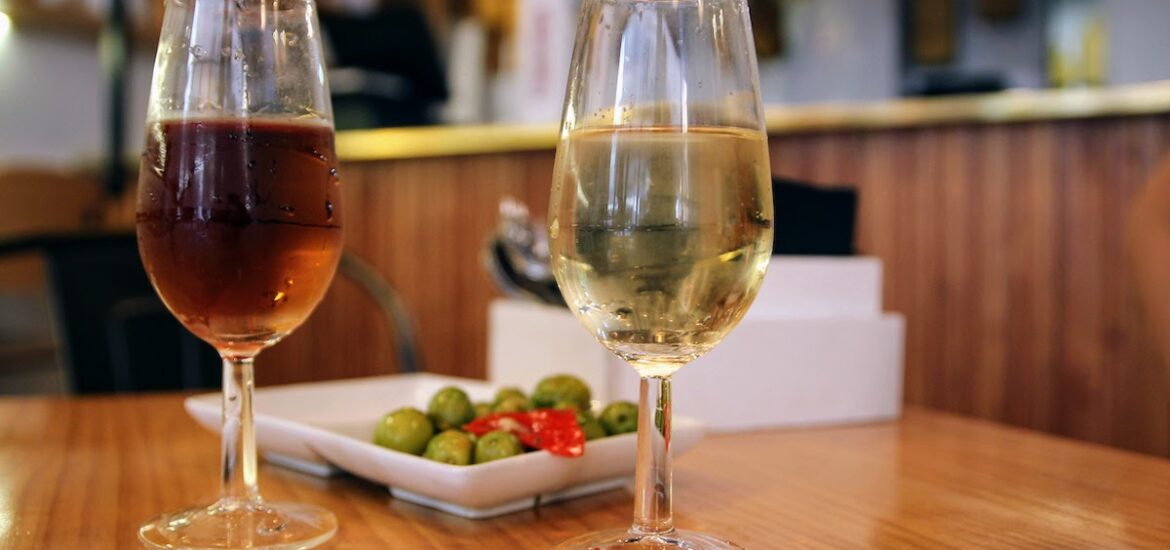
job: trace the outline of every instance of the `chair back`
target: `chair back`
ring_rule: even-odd
[[[0,242],[0,258],[36,250],[44,259],[59,364],[64,368],[67,390],[77,394],[138,392],[214,388],[220,385],[220,361],[214,349],[188,332],[165,307],[153,289],[141,263],[134,234],[127,233],[96,235],[48,235]],[[374,268],[349,251],[343,255],[338,274],[356,282],[384,315],[390,336],[395,341],[401,372],[417,372],[421,367],[414,336],[414,322],[391,285]]]
[[[44,236],[0,244],[0,254],[37,250],[44,256],[59,363],[63,367],[68,390],[78,394],[212,388],[219,384],[219,360],[214,350],[185,330],[160,301],[150,284],[140,260],[133,234]]]

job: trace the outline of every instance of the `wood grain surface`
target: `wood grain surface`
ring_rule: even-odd
[[[712,436],[676,461],[676,523],[683,527],[718,533],[751,548],[1165,548],[1170,539],[1170,461],[922,410],[912,409],[899,423]],[[0,400],[0,549],[136,548],[136,526],[157,513],[215,497],[218,441],[187,418],[178,395],[68,399],[28,398]],[[341,518],[340,534],[328,548],[499,549],[543,548],[580,532],[627,525],[632,509],[632,494],[619,490],[483,521],[461,519],[391,498],[383,488],[356,478],[317,479],[265,464],[260,475],[262,491],[271,500],[309,501],[329,508]]]
[[[775,173],[812,182],[853,186],[861,191],[857,236],[860,250],[885,261],[885,307],[907,315],[905,399],[910,402],[1150,453],[1170,455],[1170,394],[1166,367],[1156,356],[1151,336],[1144,327],[1124,244],[1130,203],[1170,147],[1170,117],[1163,116],[982,126],[951,126],[887,132],[849,132],[781,137],[771,142]]]
[[[487,238],[496,225],[499,201],[507,195],[529,205],[535,217],[545,218],[554,153],[548,151],[370,163],[342,164],[346,246],[380,270],[400,294],[415,320],[421,361],[428,372],[481,378],[485,377],[488,303],[500,295],[480,262]],[[257,380],[263,384],[363,376],[397,372],[389,329],[370,301],[350,282],[340,278],[307,324],[258,359]]]

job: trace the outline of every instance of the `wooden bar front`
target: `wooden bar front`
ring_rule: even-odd
[[[862,192],[857,235],[861,252],[885,261],[885,306],[907,317],[906,401],[1155,454],[1170,455],[1170,400],[1163,366],[1154,356],[1132,290],[1122,241],[1129,203],[1170,143],[1170,117],[1159,108],[1088,116],[1024,116],[1001,122],[971,117],[905,120],[889,126],[831,121],[776,131],[771,141],[774,174],[818,183],[853,186]],[[521,134],[493,153],[491,140],[464,155],[451,143],[431,156],[377,158],[376,134],[341,137],[343,165],[348,247],[375,265],[402,295],[415,319],[422,360],[427,371],[473,377],[485,376],[488,303],[498,295],[480,263],[484,242],[496,221],[499,200],[515,196],[543,219],[554,158],[555,132]],[[341,278],[307,326],[260,358],[259,379],[264,384],[361,376],[397,371],[389,331],[371,303],[350,283]],[[396,135],[401,148],[424,139],[443,144],[441,129]],[[452,139],[482,140],[492,129],[470,129]]]

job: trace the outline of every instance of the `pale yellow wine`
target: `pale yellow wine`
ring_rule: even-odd
[[[647,376],[667,376],[716,345],[738,323],[754,299],[771,254],[773,213],[766,139],[761,132],[719,127],[590,129],[570,132],[558,155],[550,213],[552,265],[560,287],[572,311],[603,344]]]

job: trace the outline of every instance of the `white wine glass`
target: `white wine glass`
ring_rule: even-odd
[[[139,538],[149,548],[260,548],[289,550],[315,547],[332,537],[338,528],[335,515],[311,504],[267,502],[260,495],[252,405],[254,357],[301,325],[325,294],[335,273],[343,245],[332,116],[314,0],[167,0],[152,84],[138,189],[137,228],[139,251],[152,284],[168,308],[188,330],[214,346],[223,358],[223,414],[219,500],[160,515],[140,527]]]
[[[735,544],[710,535],[675,529],[672,518],[671,433],[671,375],[719,343],[745,315],[764,277],[772,249],[773,215],[769,161],[754,49],[746,0],[583,0],[572,64],[551,196],[549,227],[553,272],[574,315],[603,345],[634,367],[641,377],[634,518],[631,528],[587,534],[563,543],[559,548],[740,548]]]

